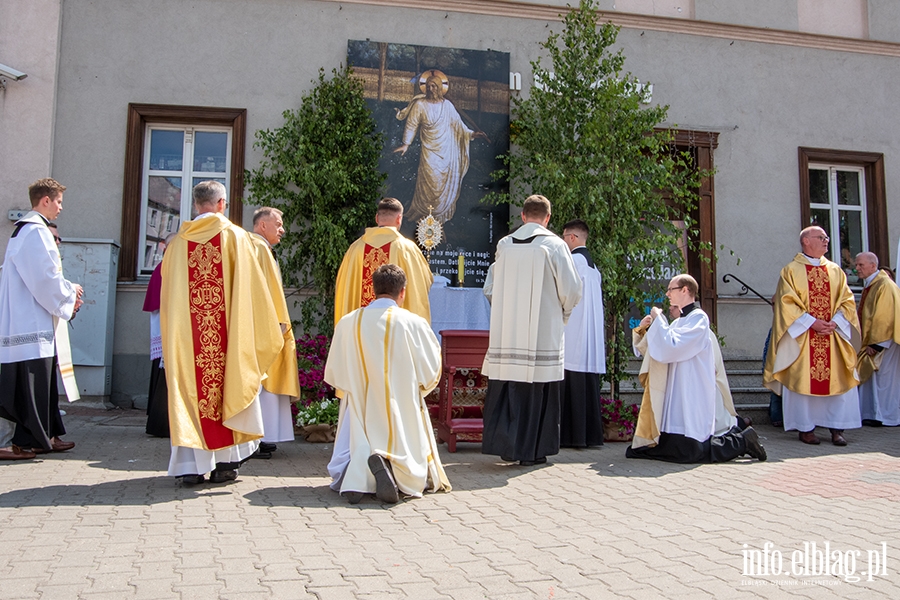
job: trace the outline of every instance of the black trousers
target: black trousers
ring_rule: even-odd
[[[527,383],[497,380],[489,380],[485,399],[482,453],[500,456],[522,461],[531,461],[558,453],[560,445],[560,402],[562,382]]]

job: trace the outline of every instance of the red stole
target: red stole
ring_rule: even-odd
[[[364,307],[371,303],[375,298],[372,277],[373,272],[383,265],[388,263],[391,242],[379,247],[374,247],[365,243],[364,251],[360,307]]]
[[[810,328],[809,333],[810,367],[810,394],[816,396],[825,396],[830,395],[830,370],[831,341],[830,336],[818,334]],[[831,303],[830,282],[827,270],[824,266],[818,266],[806,265],[809,296],[809,313],[815,318],[825,321],[831,321]]]
[[[214,450],[235,445],[233,432],[222,424],[222,415],[227,337],[227,326],[225,300],[226,294],[224,283],[220,233],[205,243],[188,242],[188,253],[189,305],[195,361],[195,371],[201,429],[207,449]]]

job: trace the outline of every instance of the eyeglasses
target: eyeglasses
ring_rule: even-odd
[[[827,236],[809,236],[813,239],[816,239],[828,242],[830,241],[830,238]]]
[[[55,235],[53,236],[56,243],[59,244],[62,242],[61,237]]]
[[[667,292],[669,292],[681,289],[685,287],[684,285],[680,286],[674,287],[669,287],[667,288]]]

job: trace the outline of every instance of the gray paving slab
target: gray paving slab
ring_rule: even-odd
[[[370,497],[353,507],[329,489],[326,467],[332,446],[300,442],[281,444],[272,459],[249,461],[234,484],[185,487],[166,475],[169,441],[146,436],[139,411],[105,410],[67,406],[67,438],[78,443],[74,451],[0,465],[0,597],[13,599],[88,598],[182,599],[201,598],[367,599],[386,598],[508,599],[655,598],[900,598],[900,429],[886,428],[847,431],[848,447],[802,445],[794,435],[763,425],[758,428],[771,458],[767,463],[744,460],[718,465],[677,465],[624,459],[624,443],[585,450],[564,450],[541,468],[513,467],[481,454],[478,445],[461,444],[457,453],[441,453],[454,490],[389,507]],[[802,569],[827,543],[832,562],[824,574],[814,561],[808,575]]]

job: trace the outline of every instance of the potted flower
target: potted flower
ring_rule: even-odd
[[[324,369],[330,345],[330,339],[323,335],[305,334],[296,340],[298,364],[298,373],[301,395],[294,407],[295,423],[305,440],[315,442],[333,442],[339,411],[339,400],[334,397],[334,389],[324,381]]]
[[[328,398],[321,400],[313,401],[306,405],[301,405],[297,407],[295,422],[305,440],[309,442],[334,442],[340,404],[338,398]]]
[[[601,415],[603,423],[605,441],[632,441],[639,411],[639,404],[626,404],[620,399],[605,398],[601,397]]]

